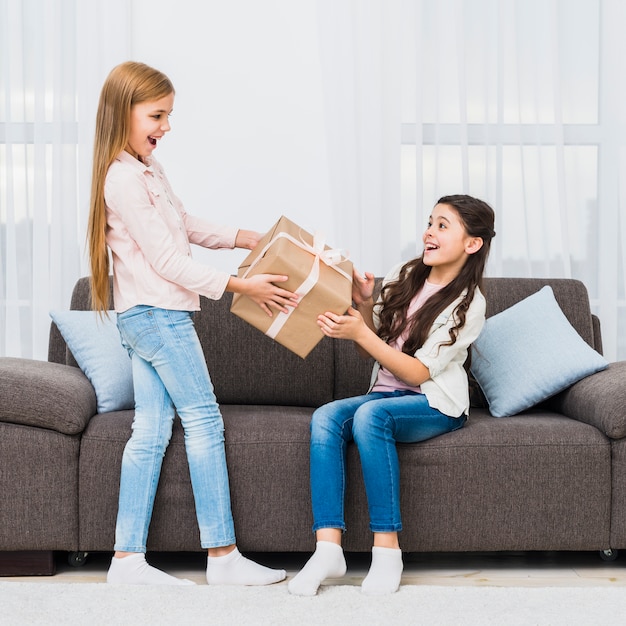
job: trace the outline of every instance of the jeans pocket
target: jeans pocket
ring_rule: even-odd
[[[155,315],[155,310],[151,309],[136,311],[132,309],[118,316],[118,327],[122,336],[123,342],[126,344],[142,358],[148,360],[152,358],[164,344]]]

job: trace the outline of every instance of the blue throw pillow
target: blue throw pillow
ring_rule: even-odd
[[[556,394],[583,378],[608,367],[608,361],[584,341],[569,322],[558,305],[551,287],[545,286],[541,290],[499,313],[487,319],[481,333],[473,345],[471,372],[481,388],[488,403],[490,412],[495,418],[514,415]]]
[[[127,351],[123,348],[115,320],[115,312],[109,311],[107,316],[100,317],[95,311],[51,311],[50,316],[57,326],[77,363],[95,389],[98,413],[103,413],[134,408],[134,398],[131,361]]]

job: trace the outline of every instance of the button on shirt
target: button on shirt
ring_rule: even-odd
[[[231,275],[192,260],[190,243],[213,249],[234,247],[238,229],[216,225],[206,220],[187,214],[180,200],[175,196],[160,164],[152,157],[146,158],[144,163],[123,150],[107,171],[104,191],[107,221],[106,241],[112,253],[113,267],[114,308],[119,313],[137,305],[149,305],[167,309],[192,311],[200,308],[199,295],[218,300],[223,294]]]

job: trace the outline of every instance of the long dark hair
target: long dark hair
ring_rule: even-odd
[[[479,250],[468,256],[458,276],[428,299],[415,315],[407,319],[408,308],[413,298],[423,286],[431,271],[431,267],[424,264],[422,255],[404,264],[400,271],[398,279],[384,286],[381,293],[382,302],[378,309],[380,322],[378,335],[389,343],[397,339],[408,329],[408,335],[403,347],[403,352],[413,354],[423,345],[438,314],[462,294],[463,298],[454,311],[455,323],[450,330],[450,340],[447,345],[453,344],[456,340],[459,331],[465,324],[466,314],[473,299],[476,288],[482,289],[483,275],[490,248],[491,241],[495,234],[494,225],[495,217],[493,209],[483,201],[467,195],[453,195],[440,198],[437,204],[444,204],[453,208],[459,216],[469,236],[482,238],[483,244]]]

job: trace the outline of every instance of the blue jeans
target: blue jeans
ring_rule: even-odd
[[[231,512],[229,486],[225,455],[223,421],[215,396],[203,353],[190,312],[167,310],[146,306],[136,306],[118,315],[117,322],[123,344],[131,355],[135,400],[135,412],[131,436],[123,452],[115,545],[115,551],[145,552],[149,526],[163,459],[171,437],[175,410],[181,418],[202,548],[226,546],[235,543],[234,525]]]
[[[344,503],[346,480],[346,453],[348,443],[353,439],[359,451],[368,504],[371,531],[376,532],[392,532],[401,530],[399,470],[396,442],[415,443],[461,428],[466,420],[465,416],[451,418],[430,407],[424,395],[408,391],[373,392],[366,395],[334,401],[317,409],[311,418],[310,474],[314,523],[313,529],[334,528],[345,530]]]

